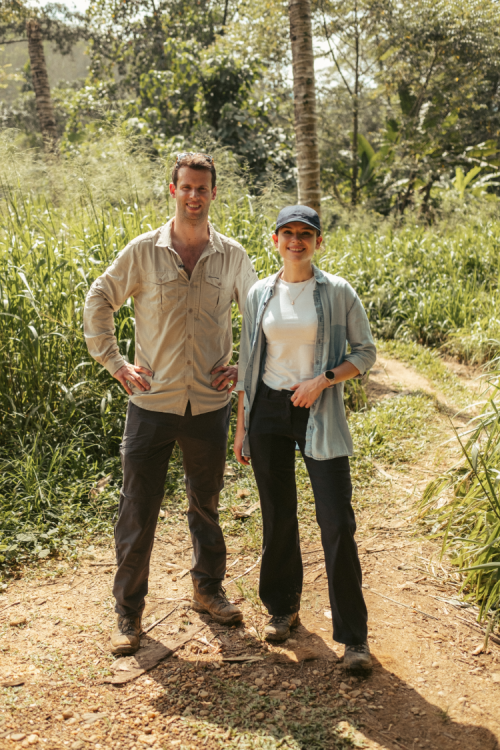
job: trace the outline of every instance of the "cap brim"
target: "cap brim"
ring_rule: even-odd
[[[289,218],[285,221],[276,224],[276,232],[282,227],[294,222],[299,222],[307,225],[321,233],[321,229],[317,229],[319,228],[311,222],[301,217],[295,218]]]

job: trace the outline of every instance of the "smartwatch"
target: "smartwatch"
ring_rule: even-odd
[[[331,370],[327,370],[324,374],[324,375],[328,382],[328,387],[330,387],[334,385],[335,379],[335,373]]]

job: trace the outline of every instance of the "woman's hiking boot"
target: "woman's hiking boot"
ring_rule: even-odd
[[[372,661],[368,644],[367,642],[356,645],[346,645],[344,655],[343,665],[345,669],[353,672],[358,671],[367,671],[372,669]]]
[[[273,641],[283,641],[290,637],[291,633],[291,629],[296,628],[300,623],[299,612],[278,616],[274,615],[264,629],[264,633],[266,640]]]
[[[132,616],[124,616],[118,615],[116,628],[111,635],[111,653],[115,654],[128,655],[135,653],[139,649],[140,643],[140,634],[142,630],[140,615]]]
[[[243,614],[240,609],[229,601],[222,586],[219,587],[216,593],[211,593],[200,589],[197,581],[193,578],[193,584],[194,592],[191,606],[197,613],[206,613],[210,615],[212,619],[221,624],[230,625],[243,621]]]

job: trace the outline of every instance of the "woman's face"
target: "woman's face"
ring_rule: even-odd
[[[285,225],[279,229],[278,234],[273,234],[273,239],[274,243],[285,263],[298,264],[307,266],[311,263],[314,253],[320,246],[322,241],[322,237],[317,235],[316,230],[302,222],[295,221]]]

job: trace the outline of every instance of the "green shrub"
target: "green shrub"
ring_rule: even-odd
[[[453,562],[463,574],[463,588],[466,598],[480,605],[480,617],[484,617],[490,612],[500,611],[500,413],[498,407],[500,381],[496,379],[493,383],[494,392],[480,416],[472,421],[465,433],[466,441],[458,435],[464,458],[462,462],[428,485],[420,506],[420,514],[423,521],[428,527],[430,536],[442,540],[442,551],[449,553]]]
[[[368,312],[374,333],[381,338],[413,341],[433,347],[440,347],[465,362],[484,362],[491,358],[491,354],[499,351],[500,323],[492,313],[498,308],[500,300],[498,285],[500,270],[500,222],[492,219],[482,220],[480,216],[463,226],[429,228],[409,225],[396,232],[387,226],[379,231],[358,231],[354,228],[337,230],[326,235],[321,268],[345,277],[358,292]]]

